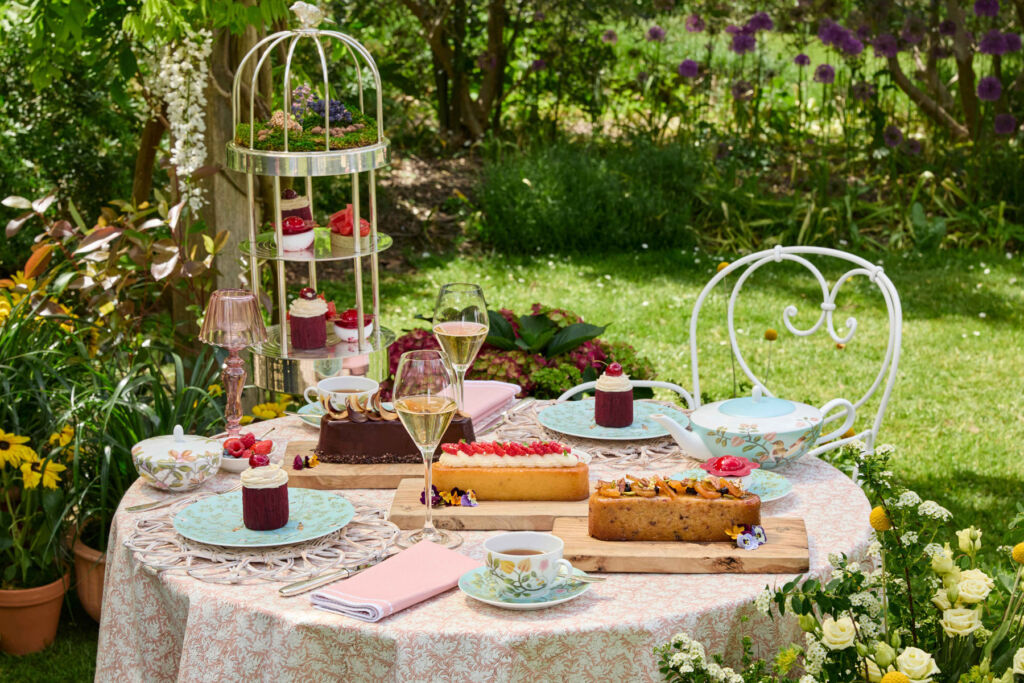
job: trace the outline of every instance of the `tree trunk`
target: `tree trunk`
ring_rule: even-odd
[[[139,149],[137,153],[133,179],[132,200],[136,206],[148,200],[152,189],[153,173],[157,153],[166,128],[161,120],[155,117],[147,121],[143,128],[140,138]]]

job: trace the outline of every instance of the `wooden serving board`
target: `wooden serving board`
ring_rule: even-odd
[[[588,520],[584,518],[562,518],[555,520],[552,533],[564,541],[564,557],[576,567],[585,571],[636,573],[727,573],[801,574],[809,569],[808,539],[804,522],[801,518],[767,518],[762,522],[769,542],[754,550],[743,550],[731,542],[613,542],[594,539],[588,534]]]
[[[580,517],[585,528],[588,514],[588,499],[578,501],[482,501],[475,507],[441,507],[433,509],[433,523],[437,528],[460,530],[521,530],[550,531],[556,518]],[[401,529],[420,529],[424,523],[424,506],[419,502],[424,482],[422,478],[406,479],[397,487],[388,518]]]
[[[296,455],[311,455],[317,443],[313,441],[290,441],[287,445],[282,465],[289,475],[289,487],[326,490],[353,489],[395,489],[403,479],[419,476],[422,481],[423,463],[395,464],[345,464],[321,463],[314,468],[296,470],[292,468],[292,462]]]

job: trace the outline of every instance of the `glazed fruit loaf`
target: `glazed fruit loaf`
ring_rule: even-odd
[[[601,481],[589,501],[589,532],[592,537],[608,541],[683,541],[692,542],[731,541],[726,531],[736,525],[760,525],[760,499],[755,495],[745,491],[736,484],[716,477],[708,477],[702,480],[667,480],[660,477],[640,478],[630,476],[614,482]]]
[[[433,484],[440,490],[460,489],[474,491],[478,501],[508,500],[525,501],[570,501],[587,499],[590,490],[588,465],[572,450],[556,442],[537,442],[525,444],[490,442],[486,443],[442,444],[442,454],[433,468]]]

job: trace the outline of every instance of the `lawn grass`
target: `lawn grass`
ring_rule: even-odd
[[[1005,529],[1024,484],[1024,463],[1019,456],[1024,433],[1020,370],[1024,365],[1024,274],[1019,255],[953,252],[924,257],[883,254],[879,258],[901,294],[904,312],[904,340],[898,380],[879,439],[898,446],[894,470],[924,498],[933,498],[954,512],[953,529],[973,524],[984,529],[985,553],[994,558],[997,546],[1024,540],[1024,531]],[[719,262],[734,256],[675,250],[581,257],[541,254],[531,258],[484,255],[417,255],[413,274],[385,274],[382,282],[383,322],[396,330],[416,326],[415,313],[429,314],[439,285],[451,281],[476,281],[483,286],[490,306],[525,310],[534,300],[574,310],[597,324],[611,323],[606,338],[629,341],[654,361],[660,378],[691,385],[687,338],[689,315],[696,296]],[[781,332],[773,345],[768,385],[777,394],[819,405],[838,394],[853,399],[853,387],[865,386],[877,371],[881,358],[886,313],[879,294],[861,277],[846,284],[837,299],[837,328],[850,316],[858,318],[858,333],[842,351],[825,335],[796,339],[784,330],[780,313],[790,303],[801,309],[794,323],[803,328],[816,321],[820,296],[806,272],[790,264],[767,266],[749,281],[736,309],[741,345],[753,368],[766,367],[769,345],[762,336],[768,326]],[[83,681],[91,679],[97,628],[78,610],[73,625],[66,617],[56,644],[43,653],[18,660],[0,656],[0,679],[16,681]],[[734,390],[724,324],[726,290],[722,289],[707,302],[700,332],[702,390],[723,398]],[[344,282],[322,283],[330,295],[352,291]],[[825,277],[834,278],[838,271],[825,269]]]

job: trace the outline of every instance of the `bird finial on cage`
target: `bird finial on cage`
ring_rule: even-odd
[[[299,20],[302,29],[316,29],[322,21],[331,21],[325,18],[323,11],[317,6],[307,2],[297,1],[289,8]]]

